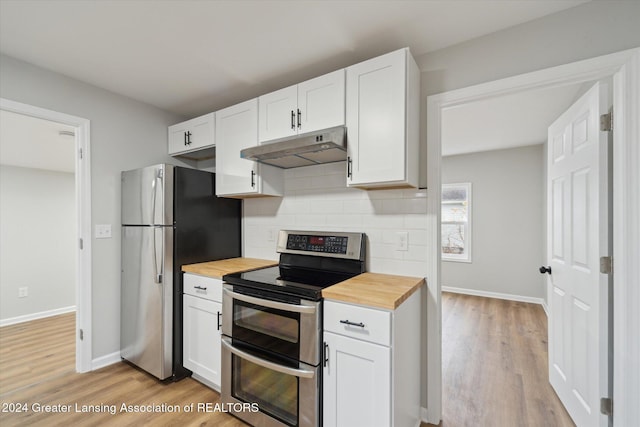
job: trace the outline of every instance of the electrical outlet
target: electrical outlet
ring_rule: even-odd
[[[18,296],[19,298],[23,298],[28,297],[28,287],[24,286],[26,287],[19,287],[18,290]]]
[[[274,228],[269,228],[267,232],[267,241],[270,242],[274,242],[275,240],[276,233],[276,229]]]
[[[98,239],[111,238],[112,236],[111,228],[111,224],[99,224],[95,225],[95,238]]]
[[[396,235],[396,250],[399,251],[408,251],[408,232],[404,231],[406,232],[397,232]]]

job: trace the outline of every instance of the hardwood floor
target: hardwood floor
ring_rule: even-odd
[[[40,426],[44,427],[63,426],[209,426],[232,427],[247,426],[243,422],[232,416],[221,412],[208,412],[206,407],[198,411],[198,404],[212,403],[211,411],[215,410],[215,404],[220,402],[218,393],[190,378],[174,383],[161,383],[149,375],[125,363],[118,363],[93,372],[82,374],[75,373],[74,313],[0,328],[0,423],[1,427],[20,426]],[[165,405],[162,412],[128,412],[121,410],[123,405]],[[186,413],[183,408],[194,403],[194,412]],[[180,407],[180,412],[168,412],[168,407]],[[102,412],[82,412],[98,408]],[[52,411],[70,410],[66,413]],[[26,406],[27,411],[18,412]],[[42,411],[37,412],[38,405]]]
[[[4,395],[8,392],[39,382],[47,378],[54,377],[65,373],[74,372],[75,368],[75,313],[68,313],[52,317],[8,326],[0,328],[0,395]]]
[[[442,293],[443,385],[443,427],[475,426],[575,426],[548,382],[547,353],[547,319],[540,305],[448,293]]]
[[[197,412],[197,403],[219,403],[219,394],[189,378],[175,383],[162,384],[147,374],[122,362],[87,374],[76,374],[74,367],[74,316],[71,314],[0,328],[0,411],[10,409],[7,405],[26,404],[27,412],[0,412],[0,424],[4,427],[15,426],[215,426],[228,427],[247,426],[243,422],[222,412]],[[490,426],[500,427],[525,426],[561,427],[574,425],[547,381],[547,318],[539,305],[447,293],[443,293],[443,427]],[[129,413],[121,411],[123,405],[177,405],[181,412]],[[34,412],[38,404],[51,410],[70,408],[70,413]],[[84,406],[102,409],[100,413],[82,412]],[[192,404],[196,405],[193,413],[185,413],[182,408]]]

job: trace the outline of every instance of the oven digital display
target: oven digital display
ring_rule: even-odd
[[[304,251],[309,252],[331,253],[340,254],[346,254],[347,251],[348,237],[344,236],[323,236],[311,235],[289,234],[287,242],[287,249]]]

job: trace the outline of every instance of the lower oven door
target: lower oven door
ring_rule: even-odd
[[[320,423],[320,366],[311,366],[300,362],[295,366],[286,366],[263,358],[255,354],[233,346],[231,338],[222,336],[222,385],[221,401],[228,405],[227,410],[252,425],[268,427],[276,426],[307,427],[318,427]]]
[[[233,338],[234,342],[241,341],[257,348],[281,355],[293,361],[300,361],[315,366],[320,363],[321,333],[321,302],[297,299],[292,297],[289,301],[284,297],[280,300],[275,300],[273,295],[269,296],[261,295],[254,290],[235,285],[223,284],[223,310],[222,333],[227,336]]]

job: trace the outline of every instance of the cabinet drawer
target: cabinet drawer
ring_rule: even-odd
[[[183,292],[186,294],[191,295],[218,302],[222,302],[222,280],[198,275],[194,274],[184,273],[184,278],[183,282],[184,286]]]
[[[324,330],[378,344],[387,346],[391,346],[391,312],[324,300]]]

